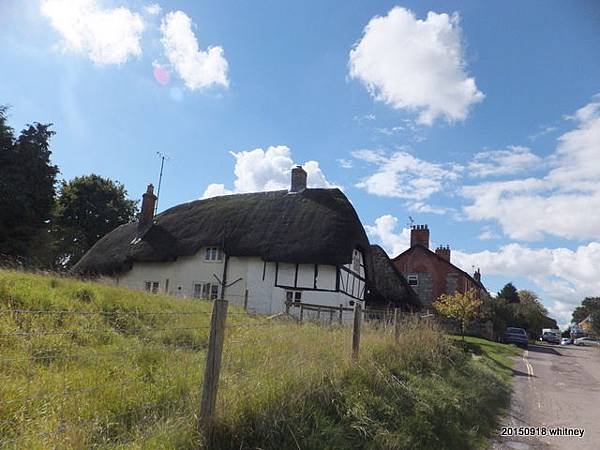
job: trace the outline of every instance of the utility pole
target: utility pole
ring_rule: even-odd
[[[161,160],[161,164],[159,178],[157,193],[157,199],[155,205],[155,209],[154,214],[156,214],[158,209],[158,202],[159,204],[161,185],[162,181],[163,171],[165,159],[169,160],[170,158],[169,156],[159,151],[155,152],[159,157]]]

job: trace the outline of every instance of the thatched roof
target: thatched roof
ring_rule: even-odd
[[[385,251],[379,245],[371,245],[372,273],[372,283],[370,291],[370,303],[378,303],[393,306],[407,308],[421,308],[421,303],[417,295],[400,272],[395,267]]]
[[[233,256],[258,256],[267,261],[328,264],[333,265],[351,263],[352,250],[357,247],[368,253],[369,243],[359,218],[345,195],[338,189],[306,189],[301,192],[276,191],[222,196],[182,204],[169,209],[156,216],[153,224],[140,232],[137,222],[120,226],[98,241],[73,268],[75,272],[85,274],[114,274],[129,270],[134,261],[169,261],[181,256],[195,254],[202,246],[222,246],[226,254]]]

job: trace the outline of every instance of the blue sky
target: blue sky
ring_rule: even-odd
[[[430,226],[433,244],[450,244],[454,261],[468,271],[480,266],[485,284],[494,292],[511,279],[518,287],[534,289],[561,324],[585,295],[600,295],[600,94],[600,3],[592,1],[436,2],[226,2],[107,0],[3,0],[0,4],[0,103],[11,105],[9,122],[18,129],[33,121],[54,123],[53,158],[65,179],[92,172],[124,182],[131,196],[138,199],[149,182],[157,183],[159,163],[155,151],[169,153],[159,209],[208,195],[279,188],[286,184],[292,163],[304,164],[313,186],[341,186],[354,204],[373,241],[382,243],[392,256],[406,247],[408,217]]]

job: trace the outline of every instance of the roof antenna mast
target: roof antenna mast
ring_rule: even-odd
[[[165,160],[169,160],[172,158],[166,154],[159,151],[155,152],[161,160],[159,179],[157,193],[157,199],[155,205],[155,209],[154,214],[156,214],[158,210],[158,206],[160,195],[161,186],[163,173],[164,164]]]

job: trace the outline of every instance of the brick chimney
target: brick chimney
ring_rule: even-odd
[[[421,245],[429,249],[429,232],[428,225],[413,225],[411,228],[411,247],[417,245]]]
[[[147,187],[147,190],[143,195],[140,217],[138,224],[140,228],[152,223],[154,215],[154,211],[157,198],[153,192],[153,185],[149,184]]]
[[[435,251],[435,253],[450,263],[451,251],[449,246],[443,247],[445,246],[438,246]]]
[[[474,273],[473,277],[476,281],[481,282],[481,277],[480,268],[478,268]]]
[[[301,192],[306,189],[307,185],[307,173],[301,166],[297,166],[292,169],[291,174],[291,186],[289,192],[292,193],[296,193]]]

